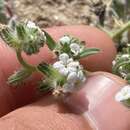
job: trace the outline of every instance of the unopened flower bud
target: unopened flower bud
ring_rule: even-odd
[[[67,43],[68,44],[70,44],[71,38],[68,36],[63,36],[63,37],[59,39],[61,40],[59,40],[62,45],[63,43],[63,45]]]

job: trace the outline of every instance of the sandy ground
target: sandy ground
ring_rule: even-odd
[[[82,24],[87,24],[91,22],[94,22],[90,19],[95,15],[89,10],[93,7],[91,7],[92,3],[92,0],[14,0],[14,3],[15,13],[18,17],[21,20],[25,20],[27,19],[32,20],[36,22],[42,27],[48,27],[56,25],[65,25]],[[99,0],[95,0],[97,1]]]

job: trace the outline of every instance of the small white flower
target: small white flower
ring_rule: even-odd
[[[70,62],[67,66],[67,67],[80,68],[80,63],[77,61],[72,61],[74,62]]]
[[[60,43],[65,44],[65,43],[69,44],[71,40],[72,39],[68,36],[62,36],[64,37],[60,38],[60,41],[59,39]]]
[[[127,77],[127,74],[123,72],[120,72],[120,75],[125,78]]]
[[[59,55],[59,60],[63,62],[65,64],[67,64],[67,62],[69,59],[69,55],[67,53],[63,53]]]
[[[77,75],[80,80],[84,82],[86,79],[84,74],[82,70],[78,71],[78,74]]]
[[[67,76],[68,74],[68,69],[64,67],[64,68],[59,69],[60,74],[64,75],[62,76]]]
[[[77,68],[73,67],[67,67],[67,68],[70,74],[72,72],[77,72]]]
[[[130,99],[130,86],[126,86],[123,88],[116,94],[115,99],[116,101],[120,102]]]
[[[124,54],[123,53],[122,58],[129,58],[129,54]]]
[[[120,65],[119,70],[122,71],[123,67],[121,66]]]
[[[71,53],[72,52],[76,55],[77,55],[81,52],[81,48],[79,44],[75,43],[74,43],[70,44]]]
[[[46,41],[46,37],[44,32],[37,26],[36,25],[34,22],[30,21],[27,22],[27,27],[31,29],[38,29],[38,30],[44,37],[45,42]]]
[[[27,27],[30,28],[32,28],[37,29],[38,28],[34,22],[30,21],[27,22]]]
[[[44,41],[48,40],[47,39],[44,32],[38,27],[39,32],[41,32],[41,33],[44,37]]]
[[[116,61],[114,59],[112,62],[113,67],[116,63]]]
[[[66,66],[64,66],[62,61],[58,61],[54,63],[53,66],[54,68],[58,70],[64,68]]]
[[[67,81],[71,83],[72,81],[74,84],[77,79],[77,73],[76,72],[72,72],[68,74]]]
[[[67,64],[68,64],[74,61],[72,58],[70,58],[67,60]]]

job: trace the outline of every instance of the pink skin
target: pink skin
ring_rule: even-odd
[[[70,34],[74,36],[78,37],[82,40],[86,41],[87,45],[90,47],[95,47],[100,48],[102,52],[99,54],[94,55],[96,56],[92,56],[87,59],[86,58],[82,60],[82,63],[90,70],[100,70],[111,71],[111,63],[114,58],[116,54],[116,50],[114,44],[110,38],[103,32],[97,29],[92,27],[84,26],[78,25],[80,26],[69,26],[57,27],[46,29],[52,36],[53,37],[57,40],[62,36],[65,34]],[[1,91],[0,92],[5,91],[5,87],[6,85],[6,89],[10,92],[10,95],[13,95],[11,101],[12,99],[12,104],[16,107],[18,107],[29,103],[33,101],[34,100],[36,100],[39,95],[36,91],[36,87],[37,85],[35,81],[40,80],[38,79],[42,76],[35,74],[21,87],[16,88],[10,87],[9,86],[6,82],[8,77],[16,70],[20,67],[20,65],[16,57],[14,50],[8,47],[4,44],[2,40],[1,41],[0,48],[1,56],[0,54],[0,59],[1,63],[0,64],[0,68],[2,72],[4,83],[5,84],[0,86]],[[36,54],[38,55],[26,56],[24,53],[23,56],[29,63],[33,64],[37,64],[44,60],[45,62],[49,63],[54,61],[55,57],[48,49],[46,46],[45,47],[41,49],[40,53]],[[9,110],[3,113],[0,113],[0,115],[6,114]],[[10,109],[10,110],[14,109],[14,107]],[[4,99],[0,99],[4,101],[5,103]],[[5,107],[7,107],[6,104]]]
[[[0,119],[0,128],[3,130],[8,130],[12,129],[17,130],[17,129],[26,130],[37,130],[35,129],[41,130],[45,129],[50,130],[56,129],[57,130],[63,130],[68,129],[73,130],[97,130],[95,129],[104,130],[129,130],[130,128],[130,122],[129,124],[130,116],[130,111],[127,109],[122,105],[114,100],[115,93],[122,87],[127,84],[126,83],[126,82],[118,77],[114,75],[104,72],[95,72],[97,73],[90,74],[87,81],[82,89],[69,97],[69,101],[67,98],[66,104],[68,101],[68,106],[64,105],[65,104],[59,103],[50,96],[43,97],[42,99],[34,103],[21,108],[14,111],[6,115]],[[82,116],[70,113],[67,106],[71,107],[71,111],[80,113]]]
[[[69,102],[72,109],[73,107],[73,111],[82,113],[83,117],[88,121],[85,122],[81,116],[73,114],[66,114],[70,112],[63,104],[59,104],[50,97],[46,96],[41,100],[30,105],[28,105],[19,109],[16,108],[29,103],[37,99],[40,95],[36,93],[36,81],[42,76],[34,74],[30,80],[25,84],[21,87],[15,88],[11,88],[7,85],[6,81],[9,75],[15,70],[20,67],[13,50],[2,44],[0,46],[1,53],[0,58],[1,63],[0,64],[0,83],[0,103],[3,105],[0,105],[0,115],[6,115],[0,119],[0,128],[3,130],[17,129],[28,130],[34,130],[38,129],[40,130],[44,129],[51,130],[55,128],[57,130],[63,130],[68,129],[73,130],[92,130],[90,126],[100,128],[99,130],[130,130],[129,121],[130,114],[125,107],[116,102],[113,98],[115,94],[120,88],[126,84],[123,80],[111,74],[105,73],[95,73],[89,76],[86,84],[82,90],[70,97]],[[83,65],[90,70],[102,70],[111,71],[111,63],[115,56],[116,52],[114,45],[112,41],[105,33],[98,30],[94,28],[86,26],[72,26],[68,27],[55,27],[51,29],[45,29],[49,32],[54,36],[56,40],[65,33],[74,35],[87,42],[89,47],[96,47],[102,49],[102,54],[98,54],[87,59],[82,60]],[[43,60],[49,63],[53,61],[54,57],[47,48],[43,48],[39,54],[28,57],[24,54],[27,61],[33,64],[36,64]],[[96,124],[89,118],[93,117],[94,121],[96,120]],[[16,110],[7,115],[6,114],[14,109]],[[99,97],[101,92],[102,97],[103,98]],[[114,126],[112,125],[114,121]]]
[[[130,121],[129,123],[130,117],[130,113],[129,109],[124,106],[118,102],[116,102],[114,98],[116,93],[126,84],[126,82],[120,79],[120,78],[108,73],[102,72],[96,72],[98,73],[94,73],[88,77],[88,79],[83,88],[79,91],[72,95],[71,96],[66,102],[68,102],[69,106],[71,106],[71,109],[75,109],[75,111],[82,114],[87,121],[89,120],[89,121],[93,128],[101,130],[129,130],[130,128]]]

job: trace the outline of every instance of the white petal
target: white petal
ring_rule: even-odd
[[[130,99],[130,86],[126,86],[123,88],[116,94],[115,99],[118,101],[122,101]]]
[[[27,22],[27,27],[30,28],[38,28],[34,22],[30,21]]]
[[[126,100],[130,99],[130,93],[129,93],[124,96],[124,100]]]
[[[63,44],[68,43],[69,45],[71,38],[68,36],[63,36],[62,39],[61,37],[59,41]]]
[[[115,97],[115,100],[119,102],[123,101],[124,100],[124,96],[119,92],[118,92]]]
[[[64,67],[63,62],[59,61],[58,61],[54,63],[53,66],[54,68],[59,70],[60,69],[64,68],[65,66]]]
[[[130,91],[130,85],[125,85],[127,86],[123,87],[122,91],[123,90]]]
[[[68,74],[68,69],[66,68],[62,68],[60,69],[59,70],[60,74],[64,75],[65,76],[69,75]]]
[[[86,79],[84,74],[83,71],[80,70],[77,75],[78,75],[78,78],[82,81],[84,81]]]
[[[116,61],[114,59],[112,62],[113,67],[116,63]]]
[[[63,53],[59,55],[59,60],[63,62],[65,64],[67,64],[68,58],[69,60],[69,55],[67,53]]]
[[[77,79],[77,73],[76,72],[72,72],[68,74],[67,81],[69,82],[73,82],[74,84]]]
[[[67,68],[70,73],[73,72],[77,72],[77,68],[75,67],[67,67]]]
[[[72,67],[79,68],[80,67],[80,63],[77,61],[72,61],[74,62],[70,62],[67,66],[68,67]]]
[[[78,55],[79,54],[81,50],[80,45],[79,45],[76,43],[72,43],[70,46],[71,51],[76,55]]]
[[[122,58],[128,58],[129,56],[129,54],[124,54],[123,53]]]

